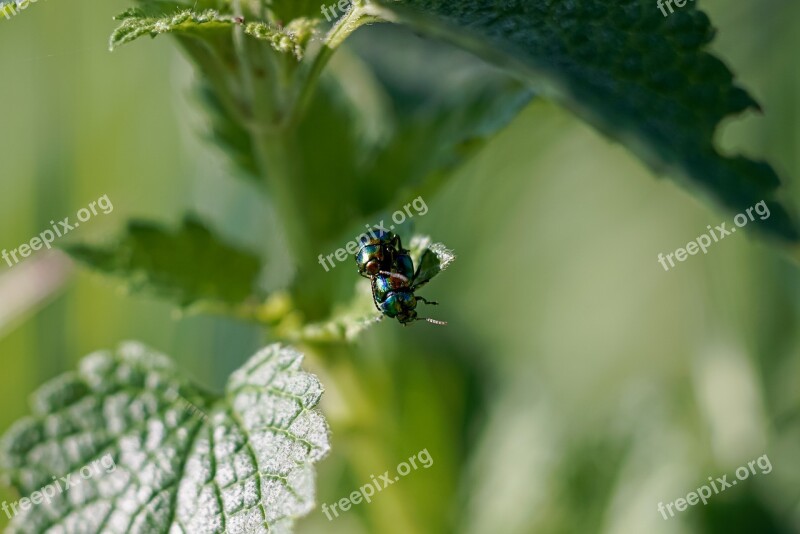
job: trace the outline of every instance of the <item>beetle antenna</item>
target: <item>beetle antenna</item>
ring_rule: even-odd
[[[434,320],[436,319],[428,318],[419,318],[416,320],[423,320],[436,325],[444,326],[448,324],[446,321]]]

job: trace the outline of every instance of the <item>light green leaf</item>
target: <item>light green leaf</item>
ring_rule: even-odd
[[[276,26],[262,22],[245,24],[245,33],[259,39],[269,42],[275,50],[280,52],[291,53],[298,59],[302,59],[306,48],[316,32],[320,21],[316,19],[298,18],[291,21],[285,26]]]
[[[18,513],[11,523],[10,532],[60,532],[81,534],[117,532],[141,533],[164,532],[188,534],[223,532],[230,534],[279,533],[291,532],[294,519],[310,512],[314,502],[314,464],[329,451],[328,427],[322,415],[315,410],[323,390],[316,378],[301,369],[302,354],[275,344],[256,354],[245,366],[230,377],[224,396],[211,395],[180,377],[169,359],[136,343],[126,343],[114,353],[99,352],[84,359],[78,371],[53,380],[39,389],[32,401],[33,415],[16,423],[0,442],[0,468],[24,498],[41,491],[50,498]]]
[[[774,199],[779,180],[770,165],[738,156],[730,157],[720,154],[713,142],[714,132],[723,118],[758,106],[746,92],[734,84],[732,74],[722,62],[705,50],[715,33],[706,16],[691,3],[665,18],[652,0],[625,0],[611,3],[598,0],[462,0],[445,2],[438,0],[367,0],[366,13],[389,20],[407,23],[415,28],[444,38],[524,77],[543,95],[554,99],[611,137],[622,142],[658,172],[667,172],[698,186],[732,210],[741,211],[765,199],[773,215],[760,228],[776,236],[795,242],[799,232],[784,208]]]
[[[195,218],[188,217],[177,231],[171,232],[160,226],[148,222],[130,221],[126,234],[116,243],[108,246],[70,245],[63,247],[71,256],[95,269],[121,278],[129,291],[145,291],[175,300],[179,305],[208,304],[239,305],[257,296],[257,281],[261,265],[257,256],[226,243]]]
[[[173,14],[158,16],[147,16],[144,10],[137,8],[132,8],[114,18],[123,22],[112,34],[109,45],[111,50],[146,35],[154,37],[160,34],[171,33],[202,37],[221,30],[230,33],[231,28],[238,24],[243,24],[245,34],[267,42],[278,52],[291,53],[301,60],[308,43],[317,31],[320,19],[298,18],[291,21],[286,25],[263,22],[244,22],[244,18],[237,20],[231,13],[222,13],[213,9],[208,9],[201,12],[185,9]]]
[[[201,35],[205,32],[223,29],[227,30],[235,23],[233,17],[229,15],[223,15],[214,10],[206,10],[202,12],[196,12],[189,10],[184,10],[172,15],[153,17],[146,17],[143,11],[136,9],[130,9],[115,17],[123,22],[111,35],[109,45],[110,50],[146,35],[153,37],[166,33],[177,33]]]
[[[418,288],[427,283],[434,277],[446,269],[456,258],[453,252],[445,247],[442,243],[431,243],[430,237],[426,236],[415,236],[410,243],[409,248],[414,264],[417,268],[414,281],[414,286]]]

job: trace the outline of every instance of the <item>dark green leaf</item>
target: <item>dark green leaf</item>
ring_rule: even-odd
[[[505,73],[450,45],[419,37],[405,29],[386,24],[365,29],[351,37],[355,49],[369,65],[387,95],[390,135],[368,151],[373,156],[360,166],[358,199],[363,216],[375,215],[376,210],[397,210],[406,199],[422,194],[431,195],[492,137],[510,122],[531,99],[531,91]]]
[[[260,268],[259,257],[224,242],[199,221],[190,217],[185,220],[182,227],[173,233],[151,223],[136,221],[131,222],[125,235],[115,244],[107,246],[73,245],[65,247],[66,251],[75,258],[97,270],[122,278],[129,289],[135,291],[147,291],[173,299],[183,306],[198,303],[219,303],[237,306],[256,294],[256,283]]]
[[[714,132],[723,118],[757,106],[749,95],[733,83],[733,75],[723,63],[705,50],[714,33],[707,17],[691,3],[665,18],[652,0],[624,0],[616,3],[597,0],[465,0],[444,2],[439,0],[368,0],[368,11],[389,20],[406,22],[415,28],[441,36],[523,76],[545,95],[556,100],[611,137],[622,142],[658,172],[667,172],[692,181],[732,210],[740,211],[766,199],[774,216],[758,227],[785,239],[796,240],[799,233],[786,211],[773,197],[780,180],[769,165],[744,158],[722,156],[713,144]]]

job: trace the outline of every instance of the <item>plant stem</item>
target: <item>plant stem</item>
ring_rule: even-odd
[[[321,319],[328,310],[331,298],[329,288],[317,277],[305,276],[317,262],[318,242],[308,215],[308,186],[312,181],[305,174],[305,165],[299,153],[298,129],[313,97],[314,91],[325,67],[336,49],[351,33],[364,24],[378,20],[365,12],[362,0],[356,0],[350,11],[335,24],[314,56],[302,63],[284,62],[267,52],[267,59],[261,56],[263,49],[249,42],[242,27],[234,28],[234,44],[240,69],[238,82],[249,105],[246,111],[251,118],[246,124],[251,137],[260,172],[271,194],[275,208],[284,226],[284,234],[297,271],[293,288],[294,302],[307,319]],[[233,0],[234,15],[241,16],[241,0]],[[289,98],[283,101],[279,96],[289,92]],[[266,67],[267,77],[256,67]]]
[[[317,53],[308,69],[303,72],[298,83],[298,89],[285,123],[289,127],[297,123],[301,118],[308,106],[317,83],[325,67],[328,63],[336,50],[350,34],[363,25],[382,20],[367,13],[364,9],[362,2],[358,1],[353,3],[351,8],[331,29],[325,38],[322,47]]]

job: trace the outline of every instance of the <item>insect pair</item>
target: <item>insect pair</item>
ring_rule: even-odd
[[[398,320],[402,325],[421,320],[442,326],[448,323],[434,319],[417,317],[416,307],[418,302],[435,305],[436,303],[415,295],[415,291],[431,279],[420,275],[420,269],[415,270],[409,251],[403,248],[400,237],[376,227],[360,238],[358,251],[355,256],[359,274],[371,280],[373,298],[376,308],[384,315]]]

